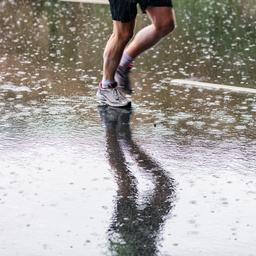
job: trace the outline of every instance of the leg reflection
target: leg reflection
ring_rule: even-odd
[[[148,155],[133,141],[129,122],[132,112],[128,109],[121,109],[106,107],[100,107],[99,109],[102,120],[105,126],[106,134],[106,138],[107,156],[110,164],[114,172],[115,178],[118,186],[116,203],[111,225],[109,229],[110,250],[113,255],[141,256],[144,255],[150,256],[157,255],[157,245],[159,234],[166,218],[172,207],[175,196],[174,185],[173,179]],[[144,197],[143,206],[139,205],[138,200],[138,191],[136,179],[125,159],[124,150],[131,154],[140,169],[148,174],[147,177],[151,177],[154,184],[154,188],[152,192]]]

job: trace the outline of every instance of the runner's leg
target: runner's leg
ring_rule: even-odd
[[[144,28],[138,32],[134,39],[130,44],[125,50],[125,51],[130,57],[135,58],[140,54],[153,46],[158,42],[165,36],[174,30],[175,26],[175,19],[174,10],[169,7],[147,7],[146,11],[148,15],[151,20],[152,24]]]
[[[135,24],[135,20],[133,20],[129,22],[113,21],[113,32],[111,36],[106,45],[103,57],[104,58],[103,71],[103,80],[107,80],[112,81],[114,80],[114,76],[124,50],[127,44],[132,37]]]

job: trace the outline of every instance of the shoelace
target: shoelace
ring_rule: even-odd
[[[122,95],[118,89],[117,87],[117,83],[114,83],[109,86],[112,88],[112,92],[115,99],[118,100],[122,100]]]
[[[114,96],[116,100],[120,100],[119,99],[120,94],[117,88],[113,88],[112,91]]]

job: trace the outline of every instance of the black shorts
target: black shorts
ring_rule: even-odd
[[[113,20],[124,22],[129,22],[135,19],[135,18],[137,14],[137,4],[139,4],[143,12],[145,12],[146,8],[149,7],[172,7],[172,0],[109,0],[112,17]]]

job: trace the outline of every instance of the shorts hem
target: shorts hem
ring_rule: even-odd
[[[146,13],[147,8],[158,7],[166,7],[173,8],[172,0],[132,0],[134,1],[128,0],[109,0],[112,18],[113,21],[118,21],[123,23],[127,23],[132,21],[136,19],[137,13],[137,5],[138,3],[143,13]]]
[[[116,18],[112,17],[112,21],[118,21],[123,23],[127,23],[132,21],[136,19],[136,16],[132,17],[134,18],[124,19],[120,18]]]

